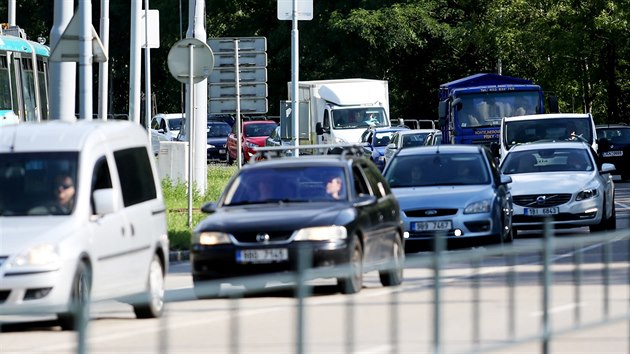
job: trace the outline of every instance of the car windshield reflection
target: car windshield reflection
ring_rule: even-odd
[[[275,204],[282,203],[321,202],[327,201],[331,202],[347,200],[346,176],[342,167],[292,167],[290,168],[273,168],[242,171],[238,177],[230,185],[223,201],[223,206],[230,206],[273,203]]]
[[[391,161],[391,165],[386,172],[385,177],[392,188],[403,187],[413,187],[468,185],[490,184],[490,177],[482,159],[479,154],[461,153],[454,153],[452,154],[442,154],[436,155],[430,154],[403,156],[399,156],[395,159]]]

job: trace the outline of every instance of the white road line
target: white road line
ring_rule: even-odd
[[[577,304],[575,303],[569,303],[561,306],[553,307],[548,310],[548,313],[557,313],[571,310],[576,308],[577,307],[584,307],[588,304],[585,302],[581,302]],[[528,315],[531,317],[539,317],[543,315],[543,311],[534,311],[536,312],[532,312]]]

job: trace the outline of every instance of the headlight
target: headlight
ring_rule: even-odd
[[[58,251],[55,246],[47,244],[38,245],[22,253],[15,257],[11,264],[12,267],[37,266],[45,266],[54,264],[60,262],[60,257]]]
[[[347,143],[344,139],[339,137],[335,137],[334,142],[336,144],[343,144]]]
[[[597,189],[596,188],[592,188],[590,189],[586,189],[579,192],[578,193],[576,199],[576,201],[579,201],[592,198],[598,195]]]
[[[258,148],[259,146],[251,142],[246,142],[245,145],[250,148],[255,149],[253,148]]]
[[[382,162],[385,160],[385,156],[382,156],[382,155],[378,157],[378,159],[381,163]]]
[[[472,203],[465,207],[464,213],[465,214],[487,213],[490,211],[490,207],[491,203],[486,200],[482,200],[484,201],[480,201]]]
[[[197,243],[203,245],[210,245],[227,244],[231,243],[228,233],[218,232],[202,232],[199,234],[195,234],[193,243]]]
[[[215,148],[215,146],[211,144],[207,144],[207,149],[211,148]]]
[[[307,228],[299,230],[295,236],[294,241],[326,241],[346,239],[347,237],[347,231],[345,227],[341,226],[327,226],[325,227],[317,227]]]

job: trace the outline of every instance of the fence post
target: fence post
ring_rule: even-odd
[[[433,260],[434,282],[434,297],[433,329],[433,354],[441,354],[441,298],[441,271],[443,259],[443,251],[445,247],[446,239],[446,233],[439,232],[434,234],[434,249]]]
[[[542,354],[549,354],[550,328],[549,310],[550,304],[550,295],[552,279],[551,264],[553,253],[553,225],[546,218],[544,226],[543,275],[543,297],[542,301],[543,311],[542,327],[543,331],[542,336]]]

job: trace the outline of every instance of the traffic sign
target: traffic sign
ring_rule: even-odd
[[[202,81],[208,77],[212,71],[214,63],[214,57],[211,49],[207,44],[200,40],[195,38],[185,38],[175,43],[169,52],[167,60],[168,67],[170,72],[174,78],[183,83],[188,83],[192,74],[193,83],[197,83]],[[192,52],[192,68],[190,67],[191,59],[191,50]]]
[[[312,20],[313,16],[313,0],[297,0],[297,20]],[[277,5],[277,18],[280,20],[293,20],[293,0],[278,0]]]

